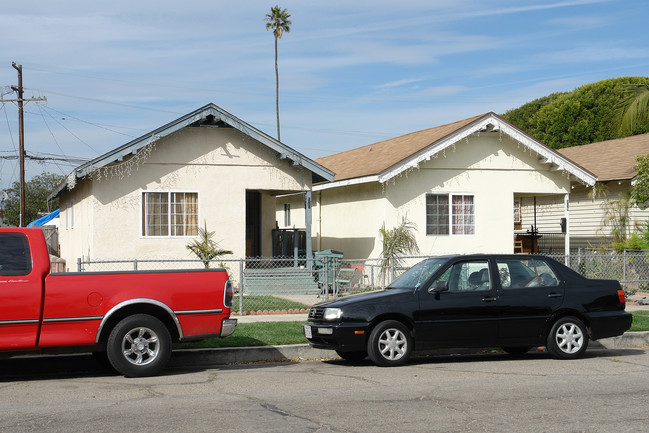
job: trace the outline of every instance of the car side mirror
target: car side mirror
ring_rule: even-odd
[[[448,286],[448,282],[446,281],[436,280],[433,284],[429,290],[428,289],[429,293],[439,293],[444,292],[449,290]]]

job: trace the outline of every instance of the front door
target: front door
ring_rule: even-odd
[[[12,350],[29,349],[36,347],[40,318],[43,280],[37,276],[32,267],[31,255],[27,238],[23,233],[0,233],[0,348],[4,350]]]
[[[261,257],[261,196],[260,192],[246,190],[246,257]]]
[[[496,291],[488,259],[455,262],[433,283],[429,289],[420,291],[419,310],[415,313],[416,339],[425,346],[438,347],[452,347],[485,346],[493,345],[496,341],[498,325]]]

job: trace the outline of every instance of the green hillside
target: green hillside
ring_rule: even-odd
[[[619,116],[616,106],[622,98],[622,89],[626,83],[649,83],[649,77],[623,77],[600,81],[582,86],[570,92],[554,93],[527,103],[518,108],[505,112],[502,117],[524,131],[552,148],[561,148],[635,135],[649,132],[649,121],[640,124],[632,134],[620,135],[619,130]]]

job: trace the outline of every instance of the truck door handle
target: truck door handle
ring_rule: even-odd
[[[553,292],[549,293],[548,297],[553,298],[561,297],[564,296],[560,293],[556,293]]]
[[[497,300],[497,298],[495,297],[483,297],[482,300],[484,302],[493,302]]]

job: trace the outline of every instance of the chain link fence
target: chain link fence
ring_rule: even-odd
[[[426,257],[422,256],[400,258],[391,262],[381,259],[354,260],[342,259],[342,255],[320,256],[313,259],[274,258],[219,259],[210,262],[210,268],[223,268],[227,270],[235,290],[235,298],[233,302],[233,314],[241,315],[306,313],[311,305],[320,301],[384,288],[409,268]],[[566,264],[587,278],[618,279],[627,292],[646,291],[649,287],[649,251],[637,252],[627,252],[580,250],[567,257],[562,254],[547,255]],[[198,260],[133,260],[89,261],[77,260],[77,272],[95,272],[145,270],[202,269],[205,263]]]

